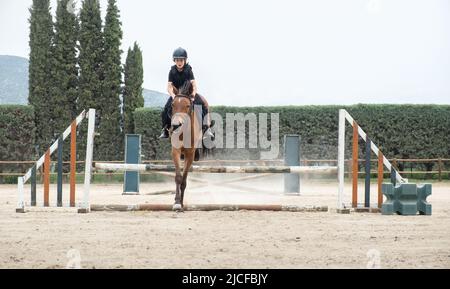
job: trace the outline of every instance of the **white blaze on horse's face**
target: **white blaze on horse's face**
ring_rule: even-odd
[[[173,127],[177,128],[185,123],[187,123],[186,120],[187,117],[190,117],[185,113],[177,113],[173,114],[171,122],[172,127]]]
[[[172,116],[171,123],[172,127],[177,128],[185,123],[191,123],[187,120],[189,120],[189,113],[191,105],[190,100],[184,97],[178,97],[176,98],[175,98],[172,104]]]

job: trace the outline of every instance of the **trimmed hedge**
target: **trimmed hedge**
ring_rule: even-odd
[[[279,157],[282,158],[283,136],[287,134],[301,134],[301,159],[337,159],[338,113],[339,108],[346,108],[355,119],[381,149],[388,158],[450,158],[450,105],[361,105],[350,106],[291,106],[269,107],[229,107],[221,106],[213,107],[212,111],[221,115],[224,119],[223,127],[225,131],[227,113],[241,113],[245,115],[249,113],[268,113],[268,125],[270,129],[270,113],[279,113],[280,135],[280,148]],[[36,131],[34,121],[34,112],[32,106],[8,105],[1,105],[0,110],[0,160],[35,160],[36,156],[34,143]],[[135,125],[135,132],[142,135],[142,152],[145,159],[170,159],[170,141],[158,139],[161,128],[160,118],[161,110],[152,108],[141,108],[134,111]],[[246,138],[246,149],[217,149],[211,158],[220,159],[260,159],[260,149],[248,149],[248,125],[247,123]],[[346,137],[346,155],[350,157],[352,129],[347,124]],[[426,170],[436,169],[431,162],[427,164],[408,164],[408,168]],[[2,165],[0,171],[4,172],[23,171],[29,167]],[[360,157],[363,157],[363,141],[360,139]]]
[[[450,106],[446,105],[364,105],[360,104],[351,106],[295,106],[273,107],[213,107],[212,111],[224,117],[228,113],[267,113],[270,118],[270,113],[279,113],[280,123],[280,142],[285,134],[301,134],[301,157],[307,159],[337,159],[338,118],[338,108],[345,108],[368,134],[372,141],[377,144],[388,158],[450,158]],[[143,153],[146,159],[170,159],[170,144],[167,140],[159,141],[158,137],[160,133],[160,109],[141,108],[135,111],[135,132],[143,135]],[[217,149],[214,158],[235,159],[255,159],[259,158],[258,150],[244,149]],[[351,152],[351,141],[352,129],[347,124],[346,137],[346,156]],[[280,143],[280,158],[282,155],[282,143]],[[363,148],[361,139],[361,158]]]
[[[0,160],[19,161],[27,161],[35,159],[35,149],[34,145],[35,141],[35,135],[34,110],[32,106],[12,105],[0,105]],[[24,171],[28,165],[18,165],[20,166],[4,165],[0,165],[0,173]],[[3,178],[0,178],[0,182],[2,182]]]

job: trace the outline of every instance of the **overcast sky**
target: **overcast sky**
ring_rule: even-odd
[[[278,105],[380,103],[450,103],[450,0],[323,0],[293,1],[231,0],[215,1],[211,0],[171,1],[118,0],[124,32],[123,47],[124,52],[136,40],[143,49],[145,82],[143,87],[165,92],[169,68],[172,64],[171,55],[174,49],[181,46],[187,49],[201,93],[214,105]],[[0,0],[0,54],[15,55],[28,57],[28,16],[32,0]],[[107,1],[101,0],[104,17]],[[52,0],[53,11],[57,0]]]

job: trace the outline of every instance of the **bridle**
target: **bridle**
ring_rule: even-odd
[[[175,101],[175,99],[180,98],[187,98],[190,102],[190,106],[188,114],[191,115],[193,111],[194,107],[194,103],[193,98],[190,97],[186,95],[182,94],[178,94],[174,97],[173,101]]]

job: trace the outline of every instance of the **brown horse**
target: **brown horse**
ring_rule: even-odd
[[[202,117],[197,115],[199,113],[194,108],[194,99],[190,97],[192,89],[189,81],[178,90],[175,90],[175,96],[172,103],[172,110],[171,127],[170,131],[172,147],[172,158],[174,163],[176,176],[175,177],[176,188],[175,201],[173,208],[174,211],[183,211],[183,202],[185,189],[186,189],[188,173],[193,163],[196,152],[196,145],[198,149],[198,145],[202,143],[202,124],[197,121],[198,117]],[[183,174],[181,174],[181,164],[182,154],[184,158]],[[186,136],[182,132],[187,132],[191,134],[185,141]]]

